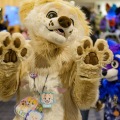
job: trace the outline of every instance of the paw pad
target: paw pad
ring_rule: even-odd
[[[86,56],[84,62],[87,64],[97,65],[98,63],[98,58],[96,54],[97,53],[92,52],[90,53],[88,53],[90,54]]]
[[[23,48],[21,52],[21,56],[24,57],[27,53],[27,49],[25,48]]]
[[[101,44],[97,44],[99,45],[97,46],[99,51],[103,51],[104,49],[104,44],[103,43],[99,43]]]
[[[98,39],[94,46],[93,45],[92,40],[90,38],[86,38],[82,40],[80,46],[78,46],[77,51],[78,60],[80,57],[83,63],[84,62],[86,64],[97,65],[101,65],[101,66],[109,63],[110,62],[111,62],[113,56],[111,51],[109,49],[107,44],[105,40]]]
[[[21,44],[21,42],[19,38],[16,38],[14,42],[14,46],[17,48],[19,48]]]
[[[84,43],[84,49],[89,48],[90,48],[91,44],[89,40],[86,40]]]
[[[4,41],[3,40],[3,44],[6,48],[10,43],[10,41],[9,37],[6,37]]]
[[[77,53],[78,55],[82,55],[83,54],[82,47],[80,45],[77,49]]]

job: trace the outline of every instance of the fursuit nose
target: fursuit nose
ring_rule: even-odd
[[[62,28],[66,28],[70,27],[71,23],[72,23],[70,18],[69,18],[65,16],[61,16],[58,20],[60,26],[64,27]]]
[[[102,73],[103,76],[106,76],[107,74],[107,70],[103,70]]]

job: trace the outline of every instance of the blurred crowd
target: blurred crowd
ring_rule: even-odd
[[[9,19],[7,15],[6,14],[4,19],[3,14],[2,8],[0,8],[0,31],[8,31],[11,35],[16,32],[18,32],[22,34],[23,34],[23,35],[27,41],[29,38],[29,36],[27,32],[27,29],[21,25],[9,26]]]
[[[86,15],[88,22],[89,20],[90,25],[92,28],[93,33],[96,37],[97,38],[102,38],[108,40],[106,39],[110,39],[114,40],[119,43],[120,41],[120,6],[118,6],[115,4],[114,4],[110,6],[107,2],[105,7],[106,11],[106,15],[102,15],[101,8],[100,4],[99,6],[98,4],[97,9],[92,9],[94,8],[90,9],[88,8],[83,6],[82,9],[83,11]]]
[[[88,21],[92,29],[92,33],[96,38],[111,39],[116,40],[114,41],[120,42],[120,7],[115,4],[114,3],[111,7],[107,2],[105,7],[106,11],[106,15],[103,15],[101,11],[101,7],[99,4],[96,9],[92,8],[88,8],[84,6],[81,7],[82,11],[86,14],[87,21]],[[9,25],[9,19],[8,15],[4,15],[3,17],[3,12],[1,7],[0,10],[0,31],[6,30],[7,31],[11,33],[12,35],[15,32],[19,32],[23,34],[26,39],[29,39],[29,36],[27,32],[27,29],[20,25],[10,26]]]

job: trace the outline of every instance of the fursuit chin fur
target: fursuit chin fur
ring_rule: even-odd
[[[29,35],[31,40],[29,42],[25,40],[21,34],[16,33],[11,36],[8,32],[0,32],[0,79],[0,101],[7,101],[11,99],[16,93],[17,97],[17,103],[24,98],[28,96],[31,96],[37,99],[41,98],[37,92],[41,93],[45,84],[45,91],[54,93],[55,103],[51,109],[43,109],[44,116],[44,120],[82,120],[81,115],[79,109],[88,109],[95,104],[98,98],[98,91],[100,79],[100,71],[106,64],[110,63],[113,58],[112,52],[109,50],[108,45],[106,41],[99,38],[93,47],[93,41],[89,38],[91,31],[86,20],[85,16],[80,9],[73,4],[62,0],[24,0],[21,5],[20,10],[20,16],[22,21],[28,30]],[[16,114],[14,120],[21,120],[25,119]],[[33,80],[30,76],[36,74],[38,76]]]

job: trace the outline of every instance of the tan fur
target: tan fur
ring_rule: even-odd
[[[100,78],[95,78],[90,80],[92,81],[88,81],[88,78],[86,79],[79,76],[77,76],[73,86],[74,88],[72,95],[73,94],[74,101],[80,109],[90,109],[90,107],[94,105],[96,100],[97,100],[98,95],[98,91],[97,89],[99,85],[99,82]]]
[[[84,19],[86,19],[84,14],[78,9],[80,8],[75,7],[77,8],[74,8],[76,11],[80,20],[83,24],[85,30],[86,36],[89,36],[91,32],[91,28],[92,27],[88,26],[88,22]],[[81,17],[82,15],[82,19]]]
[[[51,73],[54,69],[55,72],[56,70],[60,72],[60,74],[59,74],[64,87],[65,89],[66,87],[67,91],[64,95],[65,105],[65,120],[81,120],[81,116],[79,110],[72,99],[71,92],[71,88],[70,90],[68,89],[72,87],[75,76],[76,70],[76,65],[74,61],[75,56],[74,51],[75,50],[74,47],[72,49],[73,44],[70,48],[70,46],[66,46],[64,49],[64,46],[57,46],[48,42],[42,42],[46,40],[41,39],[43,40],[41,41],[36,41],[38,42],[32,41],[32,43],[31,44],[36,46],[34,47],[36,52],[43,55],[51,64],[49,70]],[[57,55],[53,54],[56,56],[52,56],[51,53],[54,53],[54,49],[59,49],[60,53],[59,51]],[[44,62],[40,60],[38,63],[43,65],[42,62]],[[74,114],[69,114],[72,112]],[[71,109],[69,109],[70,107],[71,104]],[[37,70],[37,69],[35,70],[36,72]],[[40,74],[40,71],[38,70],[39,72]],[[42,47],[39,47],[40,46]]]
[[[19,82],[19,71],[17,68],[15,71],[11,70],[9,72],[11,73],[12,71],[12,74],[6,73],[6,74],[1,72],[0,74],[2,81],[0,80],[0,91],[1,89],[0,94],[0,100],[7,101],[11,98],[13,97],[13,96],[16,92],[18,88]],[[15,72],[18,71],[17,73]]]
[[[38,42],[37,37],[35,40],[37,41],[32,40],[31,43],[34,48],[35,53],[38,55],[36,57],[36,54],[35,57],[36,61],[38,61],[37,65],[38,64],[45,65],[40,67],[42,68],[47,68],[45,67],[46,65],[49,70],[51,74],[54,71],[59,71],[64,72],[66,68],[66,71],[70,69],[71,67],[68,65],[69,61],[71,65],[71,63],[75,57],[73,57],[73,54],[70,54],[73,52],[74,48],[73,49],[71,45],[71,47],[69,46],[63,47],[65,46],[58,46],[52,43],[47,42],[46,40],[42,38],[40,42],[40,39]],[[40,56],[44,57],[45,61],[44,59],[44,64],[43,63],[39,57],[37,57],[39,55],[42,55]],[[37,71],[37,67],[35,67],[36,70],[34,71]],[[61,68],[62,68],[63,68],[62,71]],[[47,71],[45,69],[43,70]]]
[[[57,2],[55,3],[60,2],[69,6],[72,8],[71,10],[76,12],[78,15],[80,22],[80,24],[82,24],[85,30],[86,36],[89,36],[91,32],[91,28],[92,27],[88,26],[88,21],[87,23],[86,18],[84,14],[78,9],[81,9],[70,4],[68,4],[68,2],[61,0],[38,0],[34,1],[36,0],[30,0],[32,1],[28,0],[29,1],[25,0],[26,1],[21,3],[20,12],[20,16],[23,22],[29,12],[35,7],[33,6],[38,6],[44,4],[48,2]]]
[[[36,5],[39,5],[44,4],[48,2],[61,1],[63,0],[37,0],[36,3]]]
[[[28,25],[28,31],[29,31],[30,37],[32,39],[29,44],[31,45],[33,49],[32,50],[34,54],[31,55],[30,58],[20,64],[21,69],[20,67],[19,76],[18,74],[19,79],[18,80],[16,75],[13,70],[11,72],[15,78],[16,77],[15,81],[14,81],[12,85],[16,87],[18,100],[19,101],[27,95],[27,96],[31,94],[33,96],[27,83],[23,88],[22,83],[26,82],[31,83],[29,76],[30,72],[34,72],[39,74],[39,76],[43,76],[45,77],[47,73],[51,74],[56,73],[61,82],[63,87],[67,91],[63,94],[65,99],[61,102],[64,103],[63,107],[63,111],[65,111],[64,116],[64,120],[82,120],[81,115],[79,111],[79,109],[87,109],[94,105],[98,97],[98,89],[100,77],[100,72],[101,68],[112,60],[112,54],[108,48],[108,46],[105,41],[101,40],[98,40],[94,47],[93,44],[90,38],[86,38],[82,40],[76,37],[74,39],[72,42],[67,41],[65,44],[61,44],[61,45],[50,42],[46,39],[42,37],[37,34],[38,31],[34,31],[37,30],[30,27],[31,23],[32,22],[37,19],[33,19],[31,18],[34,16],[30,16],[28,15],[32,15],[31,11],[32,12],[34,13],[33,9],[38,10],[37,6],[38,7],[50,2],[51,2],[62,5],[66,5],[69,10],[76,14],[78,18],[78,21],[74,23],[79,32],[83,32],[85,36],[89,36],[91,30],[88,24],[85,20],[85,15],[76,7],[72,5],[65,1],[59,0],[32,0],[28,1],[24,1],[22,5],[20,11],[20,16],[25,23],[27,18],[27,21],[26,25]],[[3,101],[5,97],[7,99],[9,99],[5,96],[11,96],[5,92],[0,92],[0,98],[1,96]],[[95,57],[91,58],[89,52],[93,52],[97,56]],[[28,23],[29,23],[28,17],[29,19],[29,17],[33,20],[31,20],[29,26]],[[0,83],[0,90],[2,89],[3,85],[3,84]],[[39,19],[35,22],[39,23],[41,19]],[[94,61],[98,64],[93,65],[93,61]],[[21,118],[14,118],[17,120],[21,120]],[[100,46],[102,41],[103,45],[101,48]],[[4,72],[3,71],[3,75],[4,76],[0,75],[5,78]],[[15,94],[15,90],[11,95]],[[28,53],[30,49],[31,48],[28,48]],[[33,28],[38,27],[37,25]],[[17,84],[16,86],[16,82],[17,80]],[[18,85],[19,83],[19,87],[18,89]],[[14,89],[10,89],[10,91],[12,90]],[[12,81],[13,79],[9,80]],[[72,25],[71,28],[73,28]],[[9,85],[6,86],[9,87]],[[4,78],[3,81],[5,80]]]
[[[78,109],[76,105],[72,99],[71,92],[73,91],[70,89],[69,88],[65,94],[64,93],[65,107],[65,119],[63,120],[82,120],[79,109]]]
[[[73,83],[75,79],[74,79],[76,71],[76,65],[75,63],[71,61],[72,62],[70,62],[66,64],[71,66],[71,69],[70,67],[63,66],[60,77],[62,81],[64,86],[67,90],[68,91],[64,94],[65,108],[65,119],[63,120],[81,120],[81,116],[79,110],[73,100],[71,92],[72,92]],[[64,67],[66,68],[65,70]],[[63,68],[64,70],[63,72]]]
[[[25,0],[21,2],[20,13],[21,18],[20,16],[22,22],[23,20],[24,22],[24,18],[26,18],[26,17],[30,11],[34,8],[35,1],[33,0]]]
[[[46,68],[50,67],[50,65],[48,61],[45,57],[40,54],[37,54],[36,52],[35,57],[35,67],[38,68]]]

